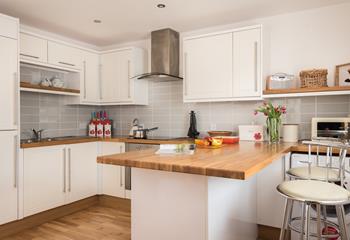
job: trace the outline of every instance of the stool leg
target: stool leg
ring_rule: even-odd
[[[317,216],[317,235],[319,240],[321,240],[322,233],[321,224],[321,206],[320,204],[316,204]]]
[[[349,239],[348,236],[346,223],[345,219],[345,215],[344,206],[340,205],[337,205],[336,208],[337,215],[338,219],[338,223],[340,232],[340,236],[342,240],[344,239],[348,240]]]
[[[322,206],[323,216],[324,224],[324,228],[327,235],[328,233],[328,225],[326,221],[327,221],[327,208],[324,204],[324,206]]]
[[[310,205],[311,204],[307,203],[305,205],[305,213],[306,217],[305,222],[305,235],[304,239],[307,240],[309,240],[310,234]]]
[[[289,223],[290,219],[292,212],[291,214],[293,204],[293,200],[289,199],[286,199],[285,209],[284,213],[284,217],[279,240],[285,240],[286,236],[286,230],[290,229],[289,228]]]
[[[300,240],[304,240],[304,236],[305,222],[306,207],[306,203],[303,202],[302,205],[302,210],[301,223],[300,236]]]

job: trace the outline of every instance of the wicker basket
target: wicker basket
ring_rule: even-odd
[[[312,69],[314,70],[309,70],[301,71],[300,74],[301,88],[312,88],[327,87],[327,80],[328,70],[326,69]]]

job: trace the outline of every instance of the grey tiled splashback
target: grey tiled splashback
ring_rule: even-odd
[[[48,129],[44,132],[44,136],[86,135],[86,126],[89,120],[91,111],[103,109],[107,110],[114,121],[114,134],[127,136],[133,119],[138,118],[145,127],[159,126],[159,130],[151,133],[155,136],[162,136],[179,137],[186,136],[189,124],[189,111],[194,110],[197,114],[197,125],[200,132],[204,135],[209,129],[237,131],[238,125],[255,123],[264,124],[265,119],[262,115],[254,116],[253,110],[262,103],[256,101],[242,102],[198,103],[183,103],[182,94],[182,81],[174,82],[150,82],[149,106],[111,106],[103,108],[87,106],[65,106],[63,97],[53,95],[21,92],[21,126],[22,138],[28,136],[30,128],[41,128]],[[273,102],[286,105],[288,113],[283,119],[283,123],[300,123],[300,138],[310,138],[311,117],[343,117],[349,115],[350,101],[349,96],[324,96],[322,97],[312,97],[281,99],[273,100]]]

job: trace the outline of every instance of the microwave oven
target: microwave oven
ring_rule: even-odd
[[[312,138],[321,137],[342,138],[346,134],[348,130],[348,126],[350,126],[350,118],[343,117],[345,118],[312,118],[311,131],[311,136]]]

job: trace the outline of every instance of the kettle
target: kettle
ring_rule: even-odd
[[[129,133],[129,137],[134,137],[134,133],[135,131],[140,129],[139,122],[140,121],[136,118],[135,118],[132,123],[132,127]]]

